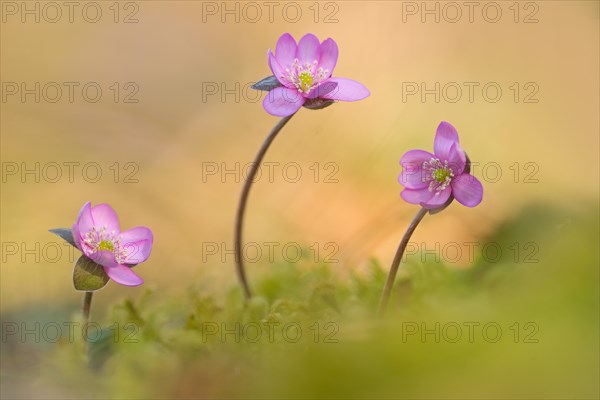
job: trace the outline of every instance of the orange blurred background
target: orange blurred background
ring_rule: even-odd
[[[265,3],[144,1],[140,2],[97,2],[103,15],[93,24],[95,9],[75,8],[72,23],[64,7],[60,20],[46,2],[27,2],[34,14],[23,13],[21,2],[2,2],[1,53],[2,96],[1,125],[2,186],[1,197],[2,275],[1,312],[10,312],[41,303],[77,303],[82,296],[71,288],[73,256],[46,229],[71,226],[84,202],[111,204],[119,214],[123,229],[144,224],[154,230],[155,242],[151,258],[137,270],[149,286],[168,293],[187,287],[192,281],[204,279],[223,285],[235,285],[232,250],[233,222],[245,165],[252,160],[265,135],[278,120],[264,112],[258,94],[247,86],[271,74],[265,55],[284,31],[298,39],[307,32],[336,40],[341,51],[334,75],[356,79],[371,89],[371,97],[356,103],[341,103],[320,111],[300,110],[277,138],[264,160],[274,163],[272,182],[264,174],[251,193],[245,228],[245,241],[295,243],[319,248],[323,259],[330,241],[337,246],[331,268],[341,273],[365,266],[373,256],[388,266],[402,234],[417,209],[399,199],[399,158],[412,148],[431,150],[436,127],[442,119],[452,123],[475,166],[474,173],[484,184],[484,201],[472,210],[455,203],[441,214],[426,218],[412,240],[429,246],[478,241],[526,204],[541,201],[576,210],[598,202],[599,63],[598,2],[581,1],[499,2],[499,21],[484,2],[474,9],[470,23],[467,7],[460,6],[461,18],[445,3],[426,3],[437,15],[422,10],[425,3],[376,1],[318,2],[276,3],[271,16]],[[110,284],[97,299],[100,304],[141,291]],[[269,270],[269,261],[248,264],[250,278]],[[463,256],[455,264],[458,269],[470,265]],[[97,102],[91,101],[98,86],[103,91]],[[218,245],[218,254],[206,254],[212,244]],[[39,8],[40,23],[35,21],[35,3]],[[23,174],[23,169],[36,169],[40,173]],[[238,166],[240,173],[221,174]],[[494,91],[498,86],[502,92],[496,102]],[[22,94],[23,84],[35,93]],[[71,103],[67,87],[75,87]],[[55,91],[57,86],[63,89],[59,100]],[[71,180],[68,165],[75,166]],[[303,175],[294,183],[297,169]],[[475,88],[469,99],[468,86]]]

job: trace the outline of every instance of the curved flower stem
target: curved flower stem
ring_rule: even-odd
[[[82,334],[84,341],[84,349],[87,349],[87,343],[88,337],[87,332],[90,316],[90,312],[93,294],[94,292],[90,291],[86,291],[84,297],[82,309],[83,325],[83,330]]]
[[[249,193],[259,167],[261,162],[269,147],[279,132],[284,127],[294,114],[292,114],[281,119],[271,131],[263,143],[252,164],[244,184],[240,198],[236,216],[235,229],[235,258],[238,277],[243,290],[246,300],[250,299],[252,295],[246,276],[244,266],[244,262],[242,254],[242,240],[243,220]]]
[[[397,250],[389,272],[388,276],[380,301],[378,312],[379,315],[383,315],[386,309],[389,299],[390,294],[392,289],[399,266],[401,260],[408,243],[413,233],[420,222],[429,210],[425,208],[421,208],[412,221],[404,235]]]

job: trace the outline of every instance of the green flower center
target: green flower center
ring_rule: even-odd
[[[117,232],[113,230],[109,233],[106,226],[103,226],[98,230],[94,227],[84,235],[83,240],[90,252],[93,254],[99,251],[108,251],[114,254],[115,261],[119,264],[124,264],[128,256],[127,248],[121,244],[120,239]]]
[[[299,83],[302,90],[306,92],[312,87],[314,80],[312,73],[308,71],[302,71],[298,76]]]
[[[297,90],[305,95],[309,94],[313,90],[317,87],[330,76],[330,71],[319,66],[319,62],[314,59],[312,63],[307,61],[302,64],[296,57],[293,62],[289,67],[285,68],[285,73],[282,73],[281,77],[282,81],[284,80],[292,84]]]
[[[104,240],[103,240],[99,242],[98,248],[99,250],[103,250],[114,251],[114,245],[112,241]]]
[[[424,182],[428,182],[429,186],[428,188],[430,192],[435,192],[436,195],[447,188],[451,183],[454,177],[454,173],[448,164],[448,160],[441,161],[437,158],[432,158],[429,160],[423,162],[422,167],[424,174],[422,180]]]
[[[445,168],[441,168],[436,170],[433,172],[433,177],[436,181],[440,183],[445,182],[448,177],[450,176],[450,171]]]

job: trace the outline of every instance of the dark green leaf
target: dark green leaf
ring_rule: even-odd
[[[269,76],[256,83],[251,87],[256,90],[266,91],[270,91],[273,89],[282,85],[277,79],[275,76]]]
[[[315,98],[313,99],[307,99],[303,106],[308,109],[315,110],[322,109],[327,107],[335,103],[335,101],[333,100],[321,98]]]
[[[433,215],[438,213],[442,211],[446,208],[453,202],[455,196],[451,195],[450,196],[446,202],[439,207],[434,209],[429,209],[428,211],[430,215]]]
[[[49,232],[53,233],[60,237],[66,241],[70,244],[75,247],[77,247],[74,240],[73,236],[72,229],[68,228],[56,228],[54,229],[50,229]]]
[[[73,281],[75,289],[81,291],[95,291],[104,287],[110,279],[103,269],[103,267],[84,255],[82,255],[76,263],[73,273]]]

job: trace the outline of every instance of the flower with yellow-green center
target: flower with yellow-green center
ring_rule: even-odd
[[[264,109],[272,115],[284,117],[293,114],[303,106],[309,107],[309,103],[314,103],[320,100],[331,103],[335,100],[346,101],[355,101],[363,99],[370,95],[369,90],[358,82],[345,78],[332,77],[332,73],[336,65],[338,57],[338,48],[336,43],[331,37],[320,43],[317,37],[312,34],[307,34],[301,38],[298,44],[290,34],[284,33],[277,42],[275,53],[269,50],[268,55],[269,66],[277,82],[278,86],[269,91],[263,102]]]
[[[413,204],[419,204],[430,210],[439,209],[446,206],[455,198],[462,204],[469,207],[474,207],[481,202],[483,194],[483,187],[477,179],[469,173],[469,167],[466,154],[460,146],[457,131],[452,125],[446,122],[442,122],[438,125],[434,142],[434,154],[421,150],[411,150],[404,154],[400,161],[403,170],[399,177],[399,181],[405,188],[401,193],[402,198],[406,201]]]
[[[74,243],[86,256],[101,266],[109,277],[117,283],[129,286],[136,286],[142,284],[144,280],[132,271],[132,267],[144,261],[149,257],[153,243],[153,233],[148,227],[137,227],[121,232],[118,218],[114,210],[108,204],[100,204],[93,207],[88,201],[81,209],[76,222],[72,228]]]

